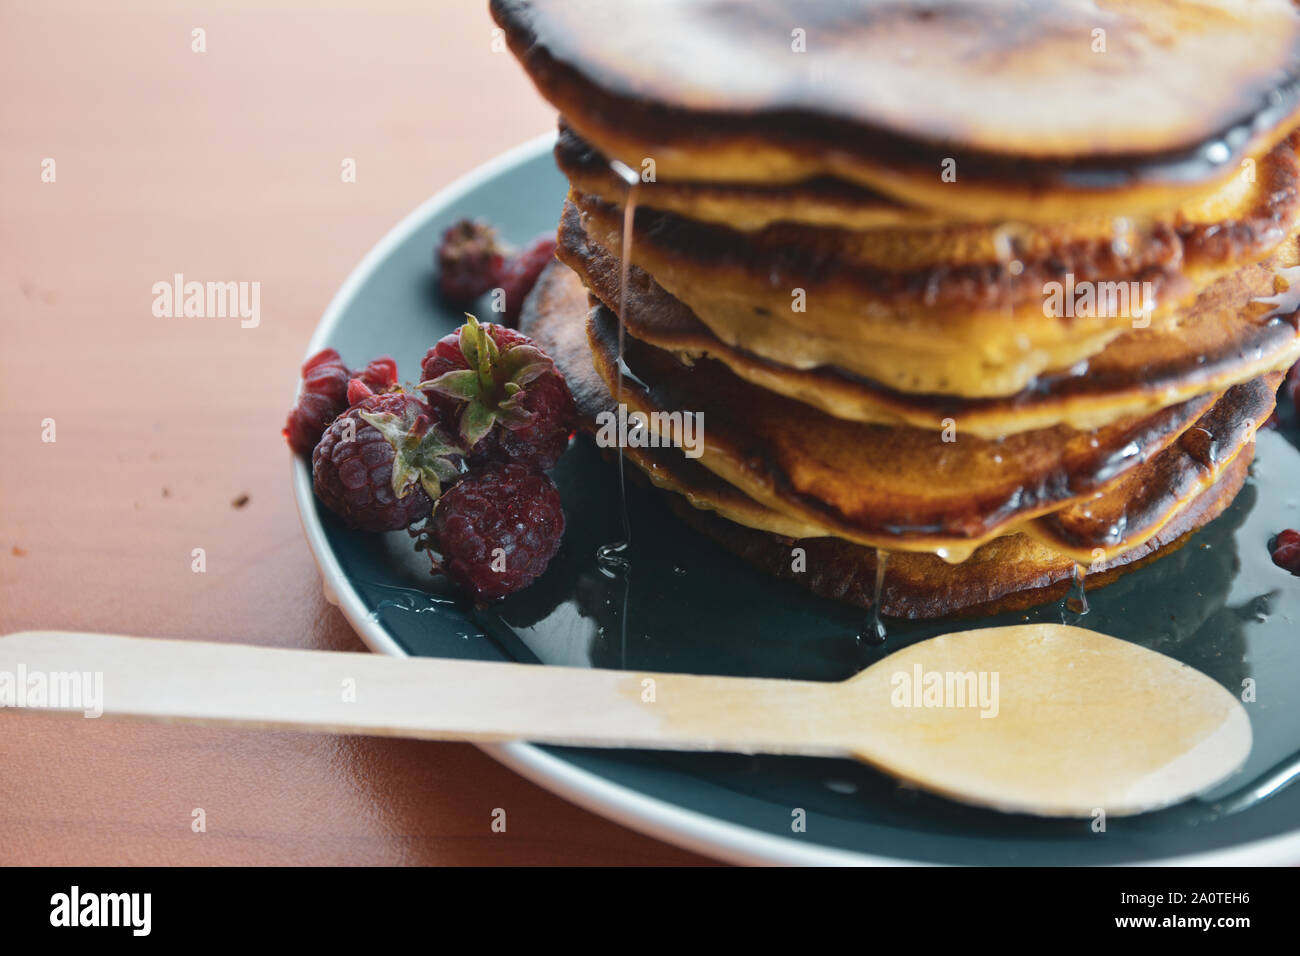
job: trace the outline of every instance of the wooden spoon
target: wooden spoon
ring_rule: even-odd
[[[94,709],[95,675],[101,674],[103,714],[188,723],[484,742],[524,739],[555,744],[851,757],[951,799],[999,810],[1049,816],[1127,815],[1173,804],[1219,783],[1243,763],[1252,745],[1249,718],[1237,699],[1207,676],[1159,653],[1078,627],[1035,624],[954,633],[912,644],[841,683],[698,676],[314,651],[52,631],[16,633],[0,639],[0,702],[9,706],[79,713]],[[39,688],[55,689],[68,674],[81,674],[82,698],[40,699]]]

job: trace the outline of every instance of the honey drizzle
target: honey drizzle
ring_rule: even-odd
[[[625,199],[620,257],[620,270],[617,359],[616,364],[615,413],[619,414],[623,404],[626,324],[624,318],[628,280],[631,262],[631,251],[639,177],[633,170],[618,160],[610,162],[611,170],[622,179],[628,187]],[[619,572],[627,572],[630,568],[629,552],[631,539],[630,521],[627,508],[624,451],[619,446],[617,457],[620,511],[623,528],[623,540],[600,546],[597,551],[597,564],[607,576],[613,576]]]
[[[1089,613],[1089,607],[1086,594],[1085,582],[1087,571],[1084,565],[1076,562],[1073,571],[1073,577],[1070,591],[1065,600],[1065,610],[1077,617],[1081,617]]]
[[[871,644],[883,644],[887,637],[887,629],[881,617],[881,607],[883,596],[883,589],[889,552],[876,547],[875,552],[875,577],[871,616],[864,631],[859,636],[859,642]]]

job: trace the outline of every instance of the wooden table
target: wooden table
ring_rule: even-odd
[[[127,4],[36,0],[0,6],[0,612],[0,631],[50,627],[345,650],[362,648],[340,613],[326,603],[290,497],[288,452],[279,434],[308,337],[334,290],[372,244],[425,197],[482,161],[554,125],[554,117],[508,54],[492,53],[486,1],[366,3],[244,0],[184,7],[164,0]],[[683,864],[702,860],[597,818],[531,785],[470,746],[172,728],[0,713],[0,864]],[[261,282],[261,324],[242,329],[237,319],[155,318],[152,287],[178,273],[200,280]],[[492,833],[492,811],[507,809],[507,832]],[[192,571],[195,548],[204,548],[206,572]],[[347,158],[357,164],[354,184],[340,175]],[[206,833],[191,828],[197,808],[205,811]]]

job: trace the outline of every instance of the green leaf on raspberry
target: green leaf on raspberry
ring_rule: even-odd
[[[490,390],[494,385],[493,368],[499,357],[499,351],[494,340],[478,322],[475,316],[465,313],[467,321],[461,329],[459,335],[459,344],[470,370],[475,372],[481,388]]]
[[[472,369],[449,371],[435,379],[426,382],[420,383],[419,388],[432,390],[452,398],[465,401],[471,400],[478,395],[480,390],[478,373]]]
[[[479,400],[475,399],[468,404],[462,413],[460,421],[460,434],[466,448],[471,449],[489,432],[497,417],[495,411]]]
[[[523,386],[544,374],[553,367],[552,361],[535,346],[523,345],[516,345],[505,352],[500,362],[506,382]]]
[[[555,364],[541,350],[533,346],[520,344],[501,351],[487,329],[474,316],[466,313],[467,322],[459,332],[459,344],[468,368],[450,371],[416,386],[466,403],[460,417],[459,432],[466,449],[473,449],[497,423],[506,428],[518,428],[529,423],[534,417],[524,406],[525,386],[553,369]]]
[[[456,460],[462,451],[435,425],[431,425],[423,415],[417,416],[414,421],[388,413],[359,412],[360,417],[377,430],[394,449],[394,459],[392,469],[392,486],[396,496],[403,499],[418,482],[432,501],[441,496],[443,482],[451,482],[459,475],[460,470]]]

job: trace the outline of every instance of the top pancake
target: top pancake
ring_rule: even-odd
[[[913,256],[931,253],[930,262],[953,255],[961,262],[992,252],[989,233],[1009,225],[1003,215],[988,223],[974,222],[957,209],[938,210],[906,205],[895,197],[834,177],[825,176],[792,183],[686,181],[658,178],[638,183],[637,205],[740,231],[755,231],[781,222],[873,232],[878,241],[894,244],[899,235],[908,237]],[[1025,253],[1037,245],[1063,246],[1093,239],[1110,245],[1125,230],[1130,243],[1160,228],[1175,231],[1188,245],[1193,259],[1206,259],[1265,240],[1269,221],[1286,219],[1296,191],[1295,133],[1236,175],[1185,203],[1142,218],[1104,216],[1049,223],[1015,230],[1013,237]],[[554,157],[575,191],[621,206],[629,184],[612,168],[610,159],[580,137],[561,116]],[[1232,223],[1226,233],[1215,225]],[[890,251],[890,259],[898,263],[897,251]]]
[[[1242,158],[1268,150],[1295,120],[1300,89],[1300,16],[1287,0],[1192,2],[1188,0],[1041,0],[1035,3],[983,0],[932,3],[646,0],[609,5],[601,0],[492,0],[493,15],[536,84],[587,141],[635,169],[650,157],[663,179],[789,183],[829,174],[950,215],[1057,222],[1087,214],[1136,216],[1177,203],[1234,172]],[[941,165],[954,159],[956,181],[941,179]]]
[[[907,205],[890,195],[828,175],[792,183],[726,182],[655,179],[639,183],[638,204],[694,220],[725,225],[737,230],[754,230],[782,221],[853,229],[937,226],[951,219],[936,211]],[[561,116],[554,154],[557,165],[576,191],[613,203],[621,203],[627,192],[627,182],[613,170],[610,159],[580,137]]]

